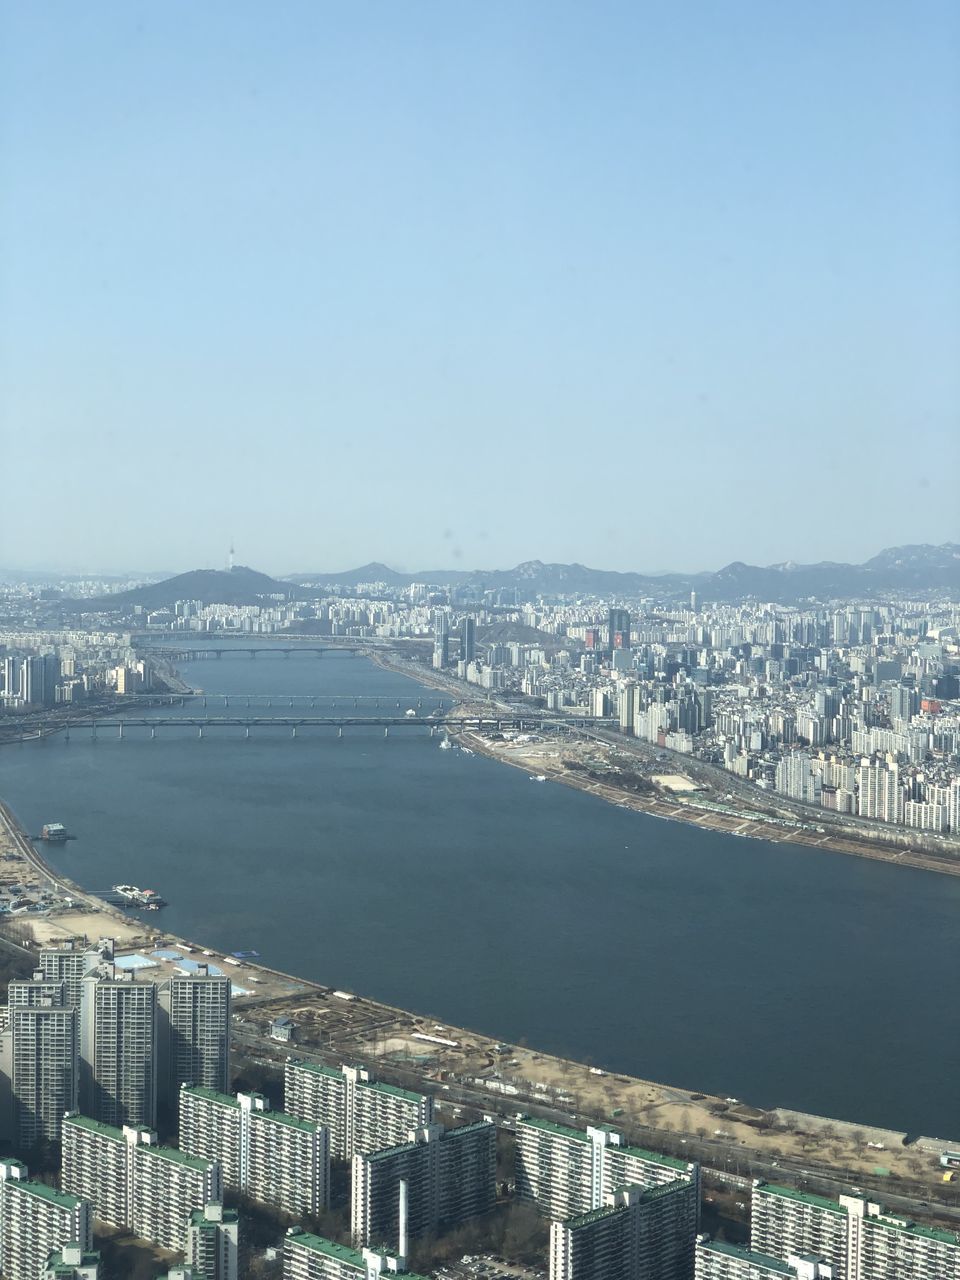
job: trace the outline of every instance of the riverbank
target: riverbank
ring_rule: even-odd
[[[878,831],[876,841],[864,835],[825,829],[824,824],[830,821],[830,811],[817,811],[816,818],[787,820],[742,808],[732,809],[698,793],[705,789],[694,785],[673,795],[665,786],[642,794],[617,782],[618,766],[613,757],[620,751],[648,760],[655,750],[644,751],[633,738],[610,744],[592,736],[565,742],[561,751],[555,742],[531,745],[520,751],[515,745],[475,733],[453,734],[478,752],[532,774],[594,795],[620,807],[738,837],[803,846],[953,876],[960,876],[960,855],[938,854],[914,847],[900,848],[884,842],[891,833]],[[471,688],[427,668],[394,659],[381,651],[368,655],[375,664],[433,687],[459,699],[449,714],[453,716],[470,704]],[[670,776],[683,778],[683,758],[678,756],[669,768],[678,770]],[[515,715],[518,708],[494,703],[504,714]],[[490,704],[477,708],[490,716]],[[577,735],[576,727],[570,724],[570,735]]]

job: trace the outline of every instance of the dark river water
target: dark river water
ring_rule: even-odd
[[[479,756],[441,750],[425,730],[348,729],[341,740],[330,730],[255,729],[248,741],[238,729],[197,732],[164,726],[153,741],[142,728],[91,740],[86,733],[0,749],[0,791],[28,829],[60,820],[80,837],[50,856],[89,889],[126,881],[156,889],[170,901],[162,922],[173,933],[225,950],[254,949],[275,968],[608,1068],[769,1106],[778,1105],[930,1135],[960,1138],[960,1104],[956,1082],[960,1011],[954,988],[960,949],[960,879],[780,844],[744,840],[636,814]],[[336,711],[327,703],[312,714],[354,712],[346,694],[381,695],[383,714],[437,703],[438,694],[356,657],[231,657],[185,665],[184,678],[210,692],[278,694],[264,714],[290,714],[280,695],[313,693],[342,698]]]

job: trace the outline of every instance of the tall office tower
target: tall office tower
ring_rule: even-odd
[[[619,608],[610,608],[608,616],[608,637],[610,650],[621,649],[631,649],[631,627],[630,614],[628,610]]]
[[[41,1280],[98,1280],[100,1253],[85,1250],[77,1243],[71,1242],[64,1245],[50,1255],[41,1274]]]
[[[114,944],[112,939],[99,939],[95,947],[77,947],[71,942],[60,947],[42,948],[39,954],[38,968],[45,981],[62,981],[65,985],[65,1005],[80,1009],[83,978],[102,965],[112,965]]]
[[[19,1146],[28,1147],[40,1140],[59,1141],[63,1114],[76,1107],[78,1084],[78,1042],[77,1011],[63,1005],[65,990],[63,982],[16,982],[9,983],[9,1064],[11,1133]]]
[[[303,1231],[298,1227],[291,1227],[284,1238],[283,1253],[283,1280],[377,1280],[379,1276],[401,1272],[409,1280],[425,1280],[424,1277],[405,1271],[402,1259],[371,1249],[355,1250]]]
[[[700,601],[697,591],[695,589],[690,591],[690,608],[693,613],[699,613]]]
[[[187,1260],[195,1275],[206,1280],[238,1280],[238,1215],[236,1211],[224,1209],[221,1203],[207,1205],[204,1210],[194,1210],[187,1226],[184,1250]]]
[[[810,1255],[802,1257],[790,1257],[787,1262],[735,1245],[713,1241],[706,1237],[699,1237],[696,1246],[695,1280],[834,1280],[835,1270],[823,1260]]]
[[[222,1176],[219,1164],[158,1144],[156,1134],[149,1129],[127,1126],[121,1129],[75,1114],[64,1118],[61,1181],[64,1188],[76,1195],[81,1189],[88,1196],[97,1218],[114,1226],[130,1229],[135,1234],[168,1249],[183,1250],[186,1227],[194,1211],[222,1201]]]
[[[52,1253],[66,1245],[77,1242],[85,1253],[92,1249],[92,1220],[89,1202],[29,1180],[26,1166],[15,1160],[0,1161],[0,1270],[5,1280],[37,1280]]]
[[[156,1122],[157,1084],[157,987],[151,982],[137,982],[130,979],[104,979],[91,975],[82,980],[80,1020],[80,1110],[86,1115],[115,1126],[129,1125],[154,1127]]]
[[[406,1142],[409,1133],[433,1123],[433,1097],[371,1080],[366,1069],[354,1066],[331,1067],[289,1059],[285,1068],[285,1112],[323,1126],[330,1132],[330,1155],[338,1159],[352,1159],[354,1154],[380,1150]]]
[[[462,620],[460,626],[460,638],[459,655],[460,661],[468,662],[473,661],[476,656],[476,618],[466,615]]]
[[[434,647],[432,664],[434,669],[441,669],[447,665],[447,659],[449,632],[449,617],[446,611],[438,608],[434,610],[433,618]]]
[[[52,707],[56,700],[56,692],[61,673],[60,659],[54,654],[43,656],[42,663],[42,702],[45,707]]]
[[[889,717],[891,722],[902,721],[909,722],[919,709],[920,703],[919,691],[912,686],[896,685],[890,691],[890,708]]]
[[[168,1106],[177,1107],[181,1084],[191,1083],[226,1093],[230,1084],[230,1051],[231,982],[228,976],[209,976],[205,967],[195,975],[173,977],[161,986],[159,993],[158,1020],[159,1061],[163,1064],[160,1092]]]
[[[142,1140],[150,1140],[152,1135],[146,1130],[142,1135],[133,1128],[119,1129],[74,1112],[64,1116],[62,1130],[61,1183],[63,1189],[90,1202],[97,1219],[113,1227],[128,1228],[132,1219],[133,1169],[132,1147]]]
[[[318,1213],[329,1205],[329,1135],[322,1125],[270,1110],[268,1101],[260,1095],[239,1093],[234,1097],[196,1086],[183,1086],[180,1091],[180,1148],[187,1153],[221,1163],[225,1187],[242,1191],[293,1216]]]
[[[554,1222],[551,1227],[550,1246],[550,1280],[593,1280],[600,1276],[613,1280],[687,1280],[691,1273],[695,1232],[691,1233],[685,1185],[679,1181],[647,1189],[631,1186],[622,1187],[605,1197],[606,1205],[564,1222]]]
[[[446,1229],[493,1210],[496,1198],[496,1126],[483,1122],[446,1131],[441,1125],[430,1125],[412,1134],[410,1142],[383,1150],[353,1156],[351,1229],[355,1245],[386,1242],[405,1253],[405,1240]],[[406,1229],[401,1229],[401,1185],[405,1183]]]
[[[563,1221],[603,1207],[608,1197],[621,1187],[632,1186],[645,1190],[678,1182],[690,1232],[690,1266],[699,1213],[700,1187],[700,1165],[623,1144],[620,1134],[608,1127],[589,1127],[585,1132],[530,1117],[519,1118],[516,1131],[516,1197],[535,1203],[541,1214]]]

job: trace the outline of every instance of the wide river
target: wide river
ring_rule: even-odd
[[[0,792],[29,830],[60,820],[80,837],[50,857],[84,886],[97,891],[122,880],[154,888],[170,901],[162,922],[172,932],[224,950],[255,949],[273,967],[545,1050],[685,1087],[936,1136],[960,1138],[960,1099],[956,1085],[960,1011],[953,984],[960,956],[960,879],[792,846],[739,839],[623,810],[558,784],[533,784],[525,773],[479,756],[444,750],[423,729],[319,731],[211,730],[160,728],[155,739],[139,728],[124,736],[82,734],[0,749]],[[353,713],[352,694],[381,695],[385,714],[437,704],[438,694],[359,658],[299,655],[198,661],[181,668],[187,681],[212,693],[279,695],[261,714],[290,714],[282,694],[340,695],[311,714]]]

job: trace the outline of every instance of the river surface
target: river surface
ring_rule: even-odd
[[[124,881],[154,888],[169,900],[162,924],[173,933],[222,950],[256,949],[271,967],[614,1070],[701,1090],[929,1135],[960,1138],[956,1064],[960,1041],[960,1005],[954,991],[960,948],[960,879],[794,846],[746,840],[630,812],[559,784],[535,784],[522,772],[481,756],[441,750],[425,729],[349,728],[341,740],[330,730],[255,729],[247,741],[241,729],[195,730],[161,727],[153,740],[144,729],[53,739],[0,748],[0,792],[30,831],[59,820],[80,837],[49,857],[89,890]],[[307,714],[355,714],[351,694],[382,697],[381,715],[436,707],[439,694],[362,658],[234,656],[182,665],[184,678],[212,693],[276,694],[273,707],[250,706],[263,715],[292,713],[283,696],[315,693],[328,699]],[[211,695],[207,715],[246,712],[245,701],[216,706]]]

